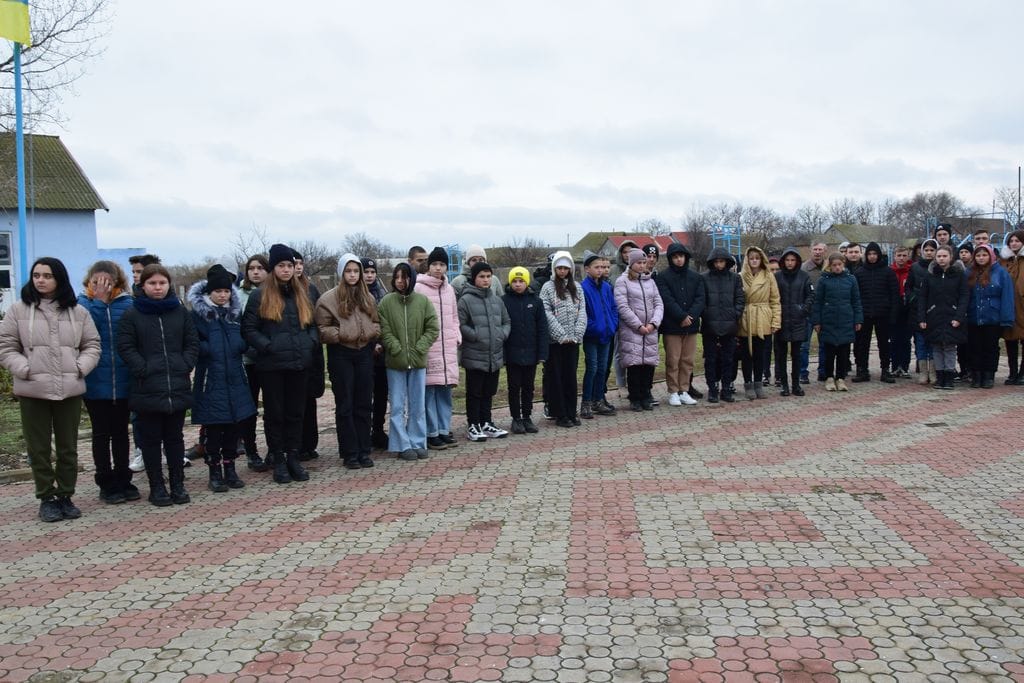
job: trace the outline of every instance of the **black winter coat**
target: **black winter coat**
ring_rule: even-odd
[[[781,268],[775,275],[780,297],[782,326],[775,336],[785,342],[803,342],[808,340],[808,324],[810,320],[814,298],[814,292],[810,276],[799,264],[793,272]],[[783,255],[783,261],[788,253],[795,253],[799,259],[799,252],[787,250]]]
[[[125,312],[118,326],[116,343],[119,355],[131,371],[132,377],[129,396],[129,407],[139,412],[170,414],[185,410],[193,404],[190,374],[196,363],[199,351],[199,340],[190,314],[172,292],[163,300],[152,300],[143,295],[136,298],[131,309]]]
[[[256,367],[258,371],[297,371],[312,369],[314,352],[320,349],[317,326],[311,322],[305,329],[300,324],[297,306],[292,288],[288,285],[281,288],[285,303],[281,321],[276,321],[260,318],[259,311],[263,290],[259,288],[250,295],[242,319],[242,334],[247,343],[256,350]],[[322,374],[323,361],[322,354],[319,363]],[[273,281],[268,279],[266,286],[274,286]]]
[[[967,320],[970,292],[962,263],[956,260],[944,271],[934,262],[930,265],[928,277],[923,280],[917,301],[917,310],[918,320],[926,322],[927,328],[923,331],[928,343],[935,345],[951,345],[967,343]],[[954,320],[960,324],[956,327],[951,324]]]
[[[668,268],[660,272],[656,282],[663,302],[664,310],[663,319],[659,329],[661,334],[677,335],[698,333],[700,329],[700,319],[704,312],[706,303],[706,288],[701,276],[689,268],[691,257],[690,251],[683,245],[674,243],[667,248]],[[678,253],[684,254],[685,258],[684,264],[680,267],[672,266],[672,256]],[[692,324],[683,328],[682,321],[688,316],[692,318]]]
[[[895,272],[880,259],[877,263],[871,264],[866,262],[853,272],[858,284],[860,292],[864,318],[886,318],[895,323],[900,311],[899,290],[899,283]]]
[[[740,320],[745,306],[745,298],[741,278],[729,269],[735,266],[735,259],[723,248],[717,247],[709,253],[708,262],[709,271],[702,276],[705,284],[705,307],[702,318],[702,328],[705,334],[712,334],[718,336],[737,334]],[[713,262],[718,259],[725,259],[727,263],[725,271],[714,270]]]
[[[907,321],[913,331],[918,329],[918,302],[920,290],[928,275],[928,270],[932,261],[927,261],[922,258],[912,265],[904,287],[904,304],[907,315]]]
[[[547,320],[543,304],[538,296],[528,288],[524,294],[516,294],[506,287],[506,294],[501,298],[511,319],[511,332],[504,345],[505,360],[506,364],[527,366],[534,365],[547,360],[550,342],[548,333]]]

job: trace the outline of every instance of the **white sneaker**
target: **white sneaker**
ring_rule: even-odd
[[[848,388],[844,380],[845,379],[836,379],[835,384],[837,391],[842,392],[847,392]]]
[[[837,384],[834,378],[828,377],[825,381],[825,390],[829,392],[833,392],[837,390]]]
[[[145,467],[141,450],[136,447],[130,459],[129,468],[132,472],[141,472],[145,470]]]
[[[184,458],[183,466],[186,467],[191,467],[192,463],[190,459],[186,456]]]
[[[669,405],[674,406],[681,406],[682,402],[679,393],[668,393],[668,399]]]
[[[475,424],[470,424],[467,430],[467,439],[474,442],[484,441],[488,438],[483,432],[480,426]]]
[[[495,426],[493,423],[489,422],[484,424],[481,430],[485,437],[490,438],[503,438],[507,436],[508,432]]]
[[[688,406],[696,405],[697,401],[690,396],[687,392],[682,392],[677,395],[681,403]]]

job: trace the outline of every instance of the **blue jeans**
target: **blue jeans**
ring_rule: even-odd
[[[914,348],[915,356],[918,361],[925,360],[933,360],[933,353],[931,345],[926,341],[924,333],[919,329],[914,332]]]
[[[610,357],[610,342],[604,344],[594,341],[583,341],[583,347],[585,358],[585,372],[583,380],[582,401],[587,402],[601,401],[605,396],[604,378],[607,373],[607,367]]]
[[[451,432],[452,404],[452,394],[451,387],[447,385],[431,385],[426,387],[425,396],[426,423],[427,435],[433,437]]]
[[[390,451],[400,453],[409,449],[426,448],[426,418],[424,405],[426,369],[398,370],[388,368],[387,371],[391,409],[389,443],[388,447]]]

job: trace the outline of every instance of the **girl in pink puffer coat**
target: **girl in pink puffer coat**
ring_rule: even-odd
[[[427,444],[430,449],[438,450],[455,446],[457,442],[451,432],[452,402],[452,387],[457,386],[459,382],[458,347],[462,344],[462,339],[454,289],[447,279],[448,261],[447,250],[436,246],[428,256],[428,272],[417,277],[414,291],[427,297],[434,307],[441,331],[429,351],[427,360],[425,401],[427,428]]]
[[[619,315],[619,326],[617,334],[620,365],[626,369],[628,396],[632,411],[653,410],[653,397],[651,391],[655,369],[659,362],[659,351],[658,328],[663,318],[663,302],[655,282],[646,271],[646,259],[642,250],[636,249],[630,252],[628,270],[617,279],[614,286],[614,296]]]

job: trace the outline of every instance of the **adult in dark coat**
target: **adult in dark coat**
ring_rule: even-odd
[[[664,305],[664,316],[659,329],[665,349],[666,369],[666,381],[670,403],[692,405],[697,397],[692,395],[692,373],[695,359],[697,335],[700,331],[700,321],[706,305],[706,290],[704,282],[700,275],[690,268],[691,253],[685,245],[673,243],[668,246],[666,255],[668,267],[661,271],[656,282]]]
[[[937,250],[935,259],[929,268],[928,277],[923,281],[917,302],[919,326],[932,348],[935,362],[937,382],[935,388],[952,390],[957,358],[956,346],[967,342],[967,320],[970,292],[962,263],[954,258],[952,248],[944,245]]]
[[[708,401],[713,403],[719,400],[719,381],[722,385],[721,399],[727,402],[734,401],[731,386],[736,377],[737,369],[735,360],[736,346],[736,336],[745,304],[745,297],[741,279],[733,270],[737,261],[724,247],[714,247],[707,258],[708,272],[702,276],[705,284],[705,306],[701,324],[705,363],[705,374],[709,389]]]
[[[775,368],[776,377],[781,381],[780,395],[789,395],[791,383],[793,395],[801,396],[805,393],[800,384],[800,355],[802,346],[808,339],[809,324],[814,297],[810,274],[802,268],[802,259],[797,249],[790,247],[784,251],[780,260],[780,269],[775,275],[779,292],[782,316],[780,330],[774,334]],[[786,372],[787,346],[792,360],[791,378]]]
[[[854,353],[856,372],[852,382],[870,381],[869,359],[872,331],[876,333],[881,372],[881,382],[894,383],[895,379],[889,370],[890,364],[890,332],[900,311],[899,284],[895,271],[890,268],[877,243],[872,242],[867,245],[862,266],[853,271],[860,291],[864,320],[854,342]]]
[[[190,374],[196,363],[199,351],[198,337],[191,317],[172,290],[169,273],[158,263],[145,268],[140,278],[141,293],[133,300],[133,307],[122,316],[117,333],[117,351],[132,373],[129,404],[136,413],[136,440],[141,450],[150,486],[149,501],[158,506],[189,502],[190,498],[184,487],[184,450],[183,430],[185,411],[193,405]],[[165,487],[161,462],[161,450],[166,458],[170,485],[170,496]]]

